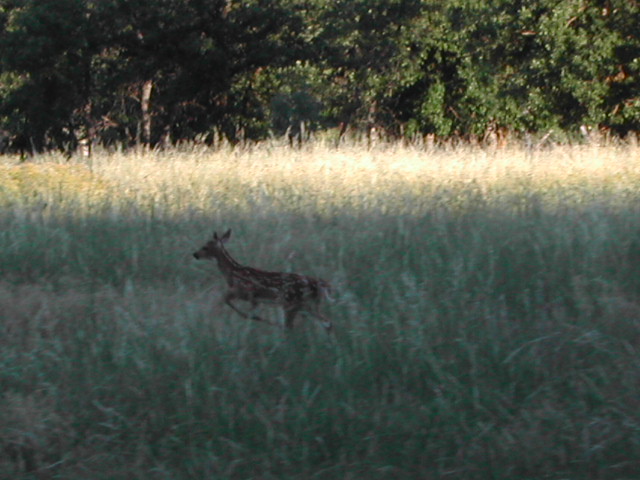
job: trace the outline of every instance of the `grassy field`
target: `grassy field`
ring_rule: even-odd
[[[498,150],[464,147],[414,148],[398,145],[330,149],[318,143],[292,151],[274,143],[232,150],[210,151],[193,147],[161,153],[98,154],[88,161],[42,156],[22,165],[9,158],[0,159],[0,479],[637,479],[640,465],[640,146],[559,146],[533,151],[516,147]],[[214,233],[233,228],[229,250],[242,263],[266,269],[293,271],[323,278],[335,285],[335,301],[324,308],[336,327],[331,337],[316,322],[301,318],[294,333],[243,319],[219,302],[226,286],[214,263],[195,261],[190,255]],[[282,319],[277,309],[263,308],[270,319]]]

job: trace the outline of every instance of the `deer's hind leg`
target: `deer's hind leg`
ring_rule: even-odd
[[[316,312],[316,316],[320,321],[322,325],[325,329],[329,333],[333,331],[333,326],[332,321],[322,314],[318,312]]]
[[[313,316],[318,320],[319,320],[322,325],[329,334],[331,332],[333,328],[332,321],[320,312],[318,307],[317,306],[313,309],[308,311],[309,314]]]

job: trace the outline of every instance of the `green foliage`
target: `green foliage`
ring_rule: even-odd
[[[218,128],[233,138],[239,130],[260,119],[260,113],[254,113],[255,96],[252,91],[252,78],[261,67],[287,64],[296,51],[293,44],[299,25],[294,13],[277,6],[267,6],[262,2],[205,2],[182,0],[143,2],[90,2],[79,0],[69,0],[65,2],[7,2],[3,8],[6,20],[0,35],[0,64],[3,71],[20,75],[24,78],[23,87],[10,90],[0,103],[0,114],[12,117],[6,126],[36,140],[39,149],[49,144],[60,145],[64,142],[63,132],[70,132],[70,137],[115,135],[118,140],[128,143],[140,138],[143,109],[142,87],[148,80],[152,82],[152,143],[164,136],[181,141]]]
[[[605,6],[589,2],[472,2],[463,1],[432,4],[428,8],[431,26],[442,24],[420,48],[425,78],[417,78],[409,87],[410,102],[406,106],[418,113],[405,112],[406,117],[420,119],[423,130],[444,133],[437,118],[447,115],[454,125],[453,130],[462,133],[483,134],[492,124],[518,131],[542,131],[554,128],[569,130],[583,124],[608,126],[623,134],[635,128],[635,122],[623,121],[624,111],[635,104],[633,90],[637,84],[637,59],[640,52],[640,44],[634,27],[640,19],[640,8],[633,2],[618,2]],[[439,114],[431,113],[434,83],[446,86],[446,101]],[[423,117],[425,103],[430,114]],[[424,104],[417,103],[421,91]],[[401,98],[408,92],[400,92]]]
[[[343,123],[366,131],[372,127],[391,135],[484,136],[490,129],[503,128],[517,132],[577,131],[580,125],[605,128],[622,136],[639,128],[638,106],[640,43],[637,32],[640,10],[636,1],[493,1],[456,0],[447,2],[406,0],[340,1],[313,0],[241,1],[155,0],[150,2],[5,0],[0,3],[0,129],[25,137],[36,151],[56,147],[72,150],[80,140],[128,145],[137,142],[164,143],[199,138],[214,141],[217,133],[233,141],[277,135],[303,122],[314,129],[331,128]],[[144,86],[152,86],[150,98],[144,99]]]
[[[37,1],[11,2],[3,8],[6,16],[0,36],[0,70],[22,80],[6,87],[0,106],[0,116],[6,118],[6,126],[15,133],[29,137],[35,150],[42,150],[51,146],[47,142],[48,138],[59,144],[69,141],[69,137],[64,128],[75,110],[85,101],[88,94],[85,78],[92,51],[92,34],[84,17],[84,2],[79,0],[66,0],[59,2]]]
[[[638,61],[640,49],[636,26],[640,18],[640,8],[633,2],[618,2],[603,5],[599,2],[587,2],[583,5],[576,3],[567,4],[550,12],[540,23],[541,43],[546,54],[540,58],[542,68],[549,80],[555,82],[556,91],[554,95],[559,104],[567,108],[566,124],[584,123],[605,125],[617,129],[621,134],[636,128],[637,120],[624,126],[621,117],[627,103],[634,101],[630,92],[638,87]],[[555,72],[553,78],[548,74]]]

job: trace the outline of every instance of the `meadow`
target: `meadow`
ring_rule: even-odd
[[[640,148],[636,143],[547,146],[536,150],[515,145],[502,149],[465,146],[348,145],[335,148],[316,142],[294,150],[275,143],[213,150],[188,145],[165,152],[99,153],[88,159],[44,155],[24,163],[0,156],[0,479],[635,479],[640,470]],[[214,263],[194,260],[191,255],[217,231],[234,230],[228,249],[241,263],[269,270],[293,271],[323,278],[335,285],[334,301],[323,306],[336,329],[330,336],[314,320],[301,318],[293,333],[244,319],[219,302],[226,286]],[[279,310],[263,306],[264,314],[281,321]]]

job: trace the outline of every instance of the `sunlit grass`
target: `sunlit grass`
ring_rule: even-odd
[[[276,143],[212,150],[195,146],[161,152],[102,153],[88,159],[42,156],[23,164],[12,158],[0,159],[0,478],[35,478],[46,475],[62,478],[575,478],[633,478],[640,456],[639,382],[640,316],[640,148],[634,144],[555,146],[542,149],[387,145],[330,147],[319,142],[291,150]],[[267,269],[295,271],[324,278],[336,285],[336,301],[325,308],[337,328],[330,338],[311,321],[301,321],[293,335],[241,318],[219,302],[225,284],[213,263],[196,262],[190,255],[214,232],[229,228],[234,231],[228,250],[242,263]]]
[[[535,187],[538,191],[582,189],[585,195],[594,188],[634,186],[640,175],[640,167],[636,160],[639,149],[631,146],[621,147],[560,146],[530,153],[526,149],[486,150],[469,148],[424,150],[392,145],[373,150],[357,148],[339,150],[310,146],[303,150],[271,149],[185,153],[149,154],[144,156],[104,157],[93,162],[93,172],[119,184],[125,192],[150,195],[156,201],[166,194],[183,195],[191,199],[190,205],[208,206],[211,199],[219,199],[222,206],[246,208],[248,198],[257,201],[264,199],[280,200],[279,208],[311,208],[321,210],[326,202],[337,208],[351,207],[361,209],[386,205],[390,213],[416,213],[406,197],[450,189],[463,189],[473,183],[490,193],[513,188],[524,182],[523,188]],[[173,206],[183,208],[179,202]]]
[[[162,209],[162,214],[176,215],[195,210],[232,209],[240,215],[262,208],[272,208],[278,211],[333,215],[345,212],[419,214],[430,210],[441,194],[447,202],[460,191],[464,195],[470,190],[480,192],[487,201],[500,203],[505,195],[534,193],[549,203],[560,200],[573,204],[586,201],[611,189],[624,196],[633,192],[640,176],[640,166],[636,160],[640,148],[633,145],[607,146],[558,146],[535,151],[515,147],[507,149],[459,147],[425,149],[399,145],[384,145],[372,150],[359,147],[329,148],[321,144],[312,144],[297,151],[278,146],[211,150],[102,154],[88,160],[45,157],[28,164],[2,165],[2,200],[33,205],[35,198],[47,204],[47,200],[69,201],[81,198],[89,205],[101,202],[112,208]]]

